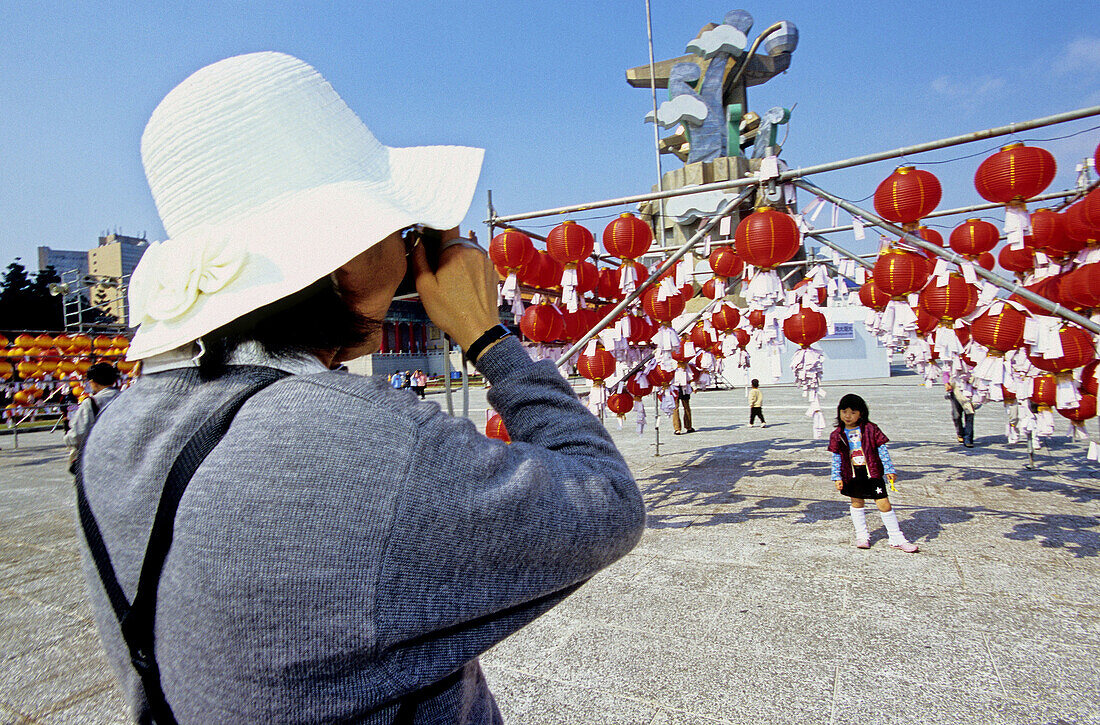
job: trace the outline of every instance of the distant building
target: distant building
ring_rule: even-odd
[[[121,235],[112,233],[106,236],[101,236],[97,247],[87,253],[87,273],[93,276],[114,278],[114,283],[96,284],[91,287],[91,303],[124,323],[127,315],[124,287],[148,246],[147,239]]]
[[[88,253],[82,250],[67,250],[53,249],[47,246],[40,246],[37,248],[38,254],[38,270],[43,271],[51,265],[59,276],[66,272],[77,270],[81,276],[89,272]]]

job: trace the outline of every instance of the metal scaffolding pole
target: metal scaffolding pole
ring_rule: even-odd
[[[720,219],[736,210],[754,190],[750,189],[729,200],[709,221],[699,227],[695,234],[675,252],[654,272],[645,280],[638,285],[636,289],[621,301],[583,337],[575,343],[557,360],[556,365],[560,367],[567,363],[570,358],[618,317],[620,313],[641,296],[641,294],[653,284],[680,259],[690,251],[717,224]]]
[[[804,179],[793,182],[801,188],[836,204],[850,213],[872,222],[893,234],[897,235],[908,243],[935,254],[955,264],[963,264],[969,260],[953,251],[929,242],[918,236],[910,233],[876,215],[826,191]],[[975,273],[989,281],[996,286],[1018,295],[1055,315],[1072,322],[1096,334],[1100,334],[1100,326],[1087,318],[1027,289],[1022,285],[1005,279],[977,265],[973,265]]]
[[[1091,106],[1067,112],[937,140],[827,163],[808,166],[782,172],[776,181],[781,183],[813,174],[853,167],[885,160],[1007,135],[1064,122],[1100,115],[1100,106]],[[624,197],[498,217],[488,220],[498,225],[521,220],[629,204],[754,185],[759,182],[753,176],[740,179],[699,185],[673,190]]]

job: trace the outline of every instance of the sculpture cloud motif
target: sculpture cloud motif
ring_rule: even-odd
[[[746,35],[735,27],[723,24],[703,33],[687,45],[686,50],[702,57],[709,58],[720,52],[724,52],[734,56],[741,54],[747,46],[747,40]]]
[[[669,128],[681,123],[698,127],[707,116],[708,110],[705,103],[700,99],[687,95],[681,95],[662,103],[659,107],[657,113],[657,123],[664,128]],[[645,117],[646,122],[652,122],[654,114],[651,110]]]

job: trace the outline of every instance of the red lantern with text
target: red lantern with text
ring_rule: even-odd
[[[803,347],[808,347],[825,336],[827,331],[827,320],[821,312],[801,306],[797,311],[785,319],[783,325],[783,333],[787,339]]]
[[[947,276],[946,284],[940,286],[934,283],[927,286],[920,292],[919,303],[921,309],[945,323],[951,322],[967,315],[975,309],[978,298],[978,290],[958,274],[952,273]]]
[[[795,256],[800,246],[800,237],[797,225],[790,215],[765,207],[761,207],[741,220],[735,231],[735,247],[737,255],[747,263],[766,270],[771,269]]]
[[[873,274],[874,285],[892,298],[899,299],[922,288],[929,278],[929,270],[924,258],[911,252],[895,249],[890,249],[880,254],[875,264]]]
[[[1021,143],[1013,143],[1006,146],[982,162],[975,173],[975,186],[979,194],[988,201],[1005,204],[1022,202],[1041,193],[1053,181],[1057,167],[1053,156],[1043,148],[1025,146]]]
[[[637,259],[646,253],[650,248],[653,238],[652,230],[646,222],[628,212],[623,214],[608,224],[603,233],[603,244],[608,254],[625,259]]]
[[[1022,344],[1026,316],[1014,307],[1005,303],[998,314],[993,315],[988,312],[981,315],[971,322],[970,327],[972,337],[975,341],[991,350],[1004,353],[1017,348]]]
[[[967,220],[952,231],[949,238],[949,244],[953,250],[965,256],[974,257],[991,250],[997,245],[1000,235],[998,228],[989,222],[979,219],[973,218]]]
[[[929,172],[910,166],[903,166],[898,168],[877,187],[874,196],[874,206],[879,215],[890,221],[905,224],[913,224],[933,211],[939,203],[942,193],[941,185],[936,176]]]

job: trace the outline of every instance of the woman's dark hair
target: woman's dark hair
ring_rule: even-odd
[[[326,276],[298,292],[251,312],[203,336],[204,353],[199,361],[200,376],[205,380],[216,378],[224,373],[231,355],[241,343],[251,341],[259,343],[267,354],[277,358],[286,358],[318,351],[354,347],[363,343],[381,327],[382,321],[370,319],[348,308],[330,277]]]
[[[111,387],[117,383],[119,376],[118,370],[112,364],[104,362],[98,362],[89,367],[87,373],[87,379],[105,387]]]
[[[860,414],[860,423],[870,423],[868,407],[865,401],[861,396],[854,394],[846,394],[838,401],[836,425],[839,427],[845,425],[840,417],[840,412],[845,409],[858,411]]]

